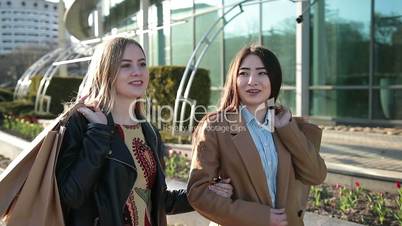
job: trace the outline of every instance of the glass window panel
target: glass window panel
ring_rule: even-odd
[[[222,56],[223,43],[222,39],[223,35],[222,31],[213,41],[204,55],[202,61],[201,59],[200,67],[207,69],[210,71],[211,86],[219,87],[223,85],[223,76],[221,70],[222,65],[223,67]],[[208,32],[211,26],[222,14],[222,9],[215,10],[221,5],[221,1],[217,0],[195,0],[195,7],[196,13],[205,12],[209,12],[196,17],[195,16],[195,21],[196,45],[206,33]],[[222,24],[217,25],[222,27]],[[215,31],[216,29],[212,30]]]
[[[170,5],[171,11],[171,15],[172,23],[183,22],[172,26],[171,33],[171,37],[172,65],[181,65],[185,66],[191,55],[193,50],[193,20],[191,16],[193,11],[193,0],[172,0]]]
[[[187,63],[192,53],[193,49],[193,33],[192,31],[193,27],[192,23],[192,19],[190,19],[187,23],[176,25],[172,27],[171,38],[172,36],[171,44],[172,42],[171,48],[172,46],[172,64],[175,65],[181,65],[185,66]],[[182,35],[185,34],[187,35]]]
[[[368,91],[364,90],[314,90],[310,92],[310,115],[317,116],[325,116],[337,118],[361,118],[363,119],[368,118]]]
[[[373,90],[373,118],[376,119],[399,120],[402,120],[402,90],[392,89],[380,89],[376,90]]]
[[[375,40],[374,73],[374,79],[373,81],[375,85],[382,85],[386,84],[393,85],[402,85],[402,9],[402,0],[389,0],[385,1],[375,0],[375,16],[374,20],[375,28]]]
[[[164,14],[170,14],[169,7],[168,9],[168,4],[162,3],[157,3],[149,8],[149,17],[153,18],[149,23],[149,28],[151,29],[149,33],[149,54],[150,52],[149,61],[149,65],[164,65],[169,64],[170,60],[167,56],[169,56],[168,49],[169,44],[168,40],[170,33],[170,27],[161,29],[156,28],[162,26],[168,17],[169,16]]]
[[[170,0],[170,5],[172,13],[172,23],[173,23],[177,20],[179,20],[183,18],[192,16],[193,12],[193,0]]]
[[[295,98],[296,94],[295,90],[281,90],[278,97],[278,101],[282,104],[287,107],[292,111],[290,112],[296,112],[296,102]]]
[[[259,4],[243,6],[244,12],[239,15],[235,18],[228,24],[224,27],[224,39],[225,41],[224,46],[225,50],[224,54],[225,54],[224,58],[225,72],[226,72],[230,63],[236,54],[240,49],[246,45],[259,42],[259,34],[260,22],[259,18],[260,13]],[[231,12],[230,15],[234,15],[237,11],[235,12]],[[226,5],[228,1],[225,1],[225,5]],[[225,8],[226,11],[230,8]]]
[[[210,105],[208,110],[211,111],[216,111],[222,94],[222,90],[211,90],[211,94],[209,104]]]
[[[368,85],[369,69],[370,26],[370,10],[371,0],[334,0],[328,1],[320,0],[311,8],[311,71],[312,77],[309,82],[314,85]]]
[[[289,1],[275,1],[273,2],[264,3],[262,7],[263,13],[262,25],[263,45],[275,53],[281,63],[283,75],[283,84],[293,86],[295,85],[296,57],[296,4]]]
[[[114,1],[112,0],[105,0],[101,3],[103,10],[103,29],[104,33],[109,33],[115,28],[120,32],[128,31],[137,28],[137,18],[135,17],[136,13],[139,9],[139,1],[123,0]]]

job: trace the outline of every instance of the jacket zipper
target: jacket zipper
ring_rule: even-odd
[[[134,170],[135,172],[136,170],[136,168],[132,166],[131,165],[124,162],[115,158],[111,157],[106,157],[106,158],[111,160],[114,161],[118,162]]]

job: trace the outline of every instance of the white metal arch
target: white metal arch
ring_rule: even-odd
[[[39,85],[39,87],[37,91],[35,103],[35,112],[44,112],[43,107],[44,100],[46,96],[46,92],[49,86],[52,79],[56,73],[59,68],[62,64],[52,63],[47,69]],[[65,61],[71,59],[75,59],[81,56],[85,53],[89,53],[92,51],[87,51],[87,50],[92,48],[92,47],[80,44],[79,44],[72,47],[70,47],[66,49],[60,54],[57,57],[54,61],[55,62]]]
[[[54,58],[58,56],[63,50],[62,48],[59,48],[46,54],[29,67],[19,79],[15,88],[14,95],[14,99],[20,99],[26,97],[28,93],[31,82],[32,77],[34,77],[37,73],[48,65],[53,62]]]
[[[191,56],[188,62],[180,83],[176,96],[174,110],[174,114],[172,130],[172,135],[179,134],[189,134],[190,130],[193,125],[193,118],[195,111],[195,107],[196,101],[188,98],[191,87],[195,74],[202,59],[211,44],[217,36],[224,28],[230,22],[239,15],[244,12],[243,7],[243,3],[254,1],[252,0],[244,0],[234,5],[212,24],[208,31],[206,32],[198,43]],[[185,114],[186,103],[190,104],[191,110],[190,123],[187,132],[183,127],[184,120]],[[182,103],[180,114],[180,118],[178,120],[178,109],[181,101]],[[238,13],[233,13],[235,9],[239,9]],[[219,26],[220,22],[223,22],[222,26]],[[176,127],[177,123],[180,126]],[[190,70],[191,74],[189,76]]]

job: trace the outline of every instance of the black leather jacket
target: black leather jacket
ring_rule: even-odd
[[[118,226],[123,225],[123,212],[126,201],[137,177],[137,172],[131,155],[124,142],[115,131],[112,116],[108,114],[108,125],[89,123],[80,113],[74,112],[66,124],[66,130],[56,167],[56,175],[66,226],[87,226],[91,225],[110,226]],[[188,203],[185,190],[168,191],[165,180],[165,176],[163,172],[164,164],[163,158],[164,154],[164,147],[159,134],[149,122],[141,123],[147,145],[153,150],[154,156],[158,163],[156,182],[151,192],[152,207],[151,214],[152,226],[166,226],[166,214],[174,214],[188,212],[194,210]]]

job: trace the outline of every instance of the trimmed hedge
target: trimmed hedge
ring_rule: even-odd
[[[29,112],[34,108],[34,104],[30,101],[26,100],[19,100],[15,101],[10,101],[0,102],[0,112],[3,113],[17,115],[27,114]]]
[[[153,98],[152,102],[158,106],[169,106],[173,109],[178,89],[186,67],[176,66],[163,66],[161,67],[154,67],[150,68],[150,83],[148,91],[149,97]],[[189,94],[189,98],[196,101],[196,106],[202,105],[207,109],[209,102],[211,93],[210,90],[210,85],[209,70],[199,68],[196,73]],[[161,134],[170,134],[172,127],[172,122],[168,122],[163,124],[157,124],[160,126]],[[159,117],[163,117],[165,119],[173,119],[173,112],[162,111]],[[190,106],[186,104],[184,120],[188,119],[190,114]],[[187,142],[190,138],[187,136],[181,136],[180,143]],[[192,128],[186,128],[189,124],[189,121],[185,121],[182,125],[187,129],[192,130]],[[199,120],[204,116],[200,114],[196,114],[196,119]],[[181,105],[179,105],[179,110],[181,109]],[[168,138],[169,137],[164,137],[164,139]]]
[[[78,88],[82,81],[82,77],[53,77],[46,92],[46,95],[51,96],[50,111],[51,114],[57,115],[64,110],[63,104],[70,101],[77,96]],[[29,93],[33,98],[36,94],[38,89],[42,78],[41,76],[35,76],[32,80]],[[35,102],[35,98],[34,99]]]
[[[150,97],[154,98],[159,105],[168,105],[173,106],[176,98],[176,94],[180,84],[185,68],[180,66],[163,66],[159,67],[152,67],[149,69],[150,75],[150,83],[148,91]],[[189,94],[189,98],[197,101],[197,105],[201,105],[206,107],[209,105],[210,93],[210,84],[209,71],[205,69],[199,68],[196,73],[192,85],[192,87]]]
[[[0,89],[0,102],[3,101],[12,101],[13,99],[13,91],[11,89],[1,88]]]

